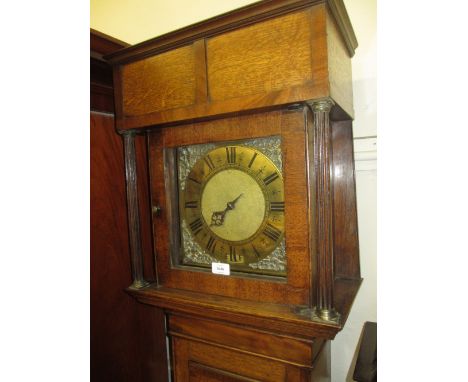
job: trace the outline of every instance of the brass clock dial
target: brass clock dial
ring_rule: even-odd
[[[229,145],[216,148],[208,152],[195,163],[188,174],[181,200],[181,212],[194,240],[208,253],[219,261],[233,264],[241,267],[261,260],[270,254],[282,240],[284,233],[284,188],[282,174],[270,159],[260,151],[250,147]]]

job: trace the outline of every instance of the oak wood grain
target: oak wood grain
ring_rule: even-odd
[[[328,68],[329,92],[332,99],[350,116],[354,117],[352,78],[351,59],[347,50],[344,42],[340,34],[335,20],[331,14],[327,12],[326,22],[327,40]]]
[[[137,319],[139,325],[137,346],[144,366],[136,372],[144,380],[156,379],[156,365],[163,368],[164,340],[160,334],[164,327],[164,313],[168,318],[167,331],[171,338],[174,380],[227,381],[316,381],[329,379],[329,341],[343,328],[360,285],[352,148],[351,121],[330,122],[329,110],[314,110],[315,116],[305,106],[315,100],[334,99],[340,119],[349,119],[352,114],[352,99],[350,59],[357,44],[341,0],[267,0],[126,49],[109,57],[114,65],[116,130],[143,129],[148,132],[148,153],[144,146],[144,137],[135,142],[143,153],[135,155],[145,199],[142,228],[151,226],[153,233],[152,249],[148,230],[142,236],[142,260],[147,274],[156,281],[140,290],[126,290],[144,306]],[[262,277],[258,275],[226,277],[178,265],[180,255],[175,239],[178,227],[174,151],[178,146],[212,142],[219,142],[281,134],[285,184],[285,223],[288,274],[286,278]],[[313,313],[315,307],[341,313],[341,321],[320,321]],[[144,340],[140,339],[152,322],[156,329]],[[154,206],[162,207],[161,213],[149,213]],[[148,175],[144,161],[147,156],[149,160]]]
[[[350,60],[336,26],[325,3],[295,3],[298,8],[263,19],[254,24],[247,23],[214,35],[194,35],[192,40],[171,50],[158,51],[150,49],[152,53],[128,63],[116,62],[114,79],[116,91],[116,108],[118,129],[129,129],[205,120],[209,118],[228,116],[241,111],[266,111],[281,106],[334,95],[343,110],[352,116],[352,102]],[[122,115],[118,109],[118,102],[122,103]]]
[[[354,166],[352,126],[351,121],[332,122],[333,175],[333,197],[334,203],[333,207],[334,223],[334,269],[335,277],[340,278],[345,278],[360,279],[360,272],[359,249],[357,215],[356,196],[355,173]]]
[[[285,381],[286,369],[285,365],[279,362],[218,347],[195,341],[191,341],[178,337],[172,337],[172,341],[174,349],[174,356],[178,361],[178,365],[182,364],[182,367],[175,368],[175,382],[183,382],[188,381],[190,363],[193,362],[210,367],[211,369],[220,370],[219,374],[224,374],[229,373],[240,378],[249,378],[255,380],[266,382]]]
[[[123,113],[127,116],[133,116],[145,114],[157,111],[182,107],[194,104],[196,97],[195,62],[193,44],[123,66],[121,73],[123,105]]]
[[[233,116],[242,113],[263,112],[277,109],[281,106],[299,103],[306,99],[312,99],[324,97],[328,95],[327,88],[318,87],[316,86],[300,85],[281,90],[229,99],[213,102],[206,102],[201,104],[189,105],[185,107],[164,110],[136,116],[125,116],[117,120],[119,128],[124,130],[128,129],[148,127],[153,125],[164,126],[197,122],[203,121],[216,118]]]
[[[189,380],[195,382],[259,382],[259,380],[249,378],[241,376],[237,374],[232,373],[221,370],[194,362],[189,362]]]
[[[275,334],[276,333],[269,332],[267,327],[263,330],[257,330],[247,329],[241,321],[235,325],[223,323],[207,319],[199,319],[192,316],[170,315],[169,319],[168,328],[170,335],[177,336],[189,337],[203,341],[207,341],[219,346],[232,348],[247,353],[254,354],[268,358],[275,359],[298,366],[308,367],[312,364],[313,358],[313,351],[312,353],[313,342]]]
[[[188,44],[200,38],[207,38],[272,18],[324,3],[326,4],[337,21],[351,57],[358,44],[349,18],[342,0],[264,0],[243,7],[168,33],[132,46],[124,50],[110,54],[104,58],[113,64],[121,64],[134,61]]]
[[[204,104],[209,100],[208,91],[207,73],[206,52],[206,43],[205,39],[196,40],[193,44],[194,54],[195,95],[195,99],[196,103],[200,104]]]
[[[306,312],[302,313],[299,306],[251,301],[178,289],[161,287],[153,284],[145,289],[127,291],[140,301],[145,303],[163,308],[169,312],[177,312],[202,317],[209,317],[216,320],[234,324],[241,322],[246,326],[261,330],[265,328],[280,335],[284,335],[313,340],[319,338],[333,339],[337,332],[342,328],[341,324],[314,321],[311,315]],[[335,280],[335,289],[339,290],[336,297],[336,305],[345,317],[349,311],[361,281],[349,280]]]
[[[211,102],[256,94],[261,94],[310,83],[312,79],[311,60],[311,47],[309,42],[311,38],[310,12],[297,12],[252,25],[244,28],[211,38],[207,40],[208,85]]]

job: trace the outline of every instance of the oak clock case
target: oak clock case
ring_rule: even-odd
[[[358,43],[342,0],[265,0],[136,45],[108,57],[114,68],[116,129],[124,138],[130,249],[133,284],[126,290],[140,302],[163,309],[166,316],[166,334],[170,337],[172,366],[176,381],[201,380],[215,369],[220,376],[239,375],[241,380],[264,380],[262,370],[272,374],[271,381],[321,381],[321,367],[329,364],[329,342],[343,328],[362,280],[360,276],[352,134],[353,105],[351,61]],[[148,141],[148,187],[151,200],[153,253],[142,253],[134,145],[136,134],[146,134]],[[229,263],[231,270],[230,276],[212,274],[210,265],[213,261]],[[145,276],[143,264],[154,263],[154,277]],[[210,369],[195,370],[196,364]],[[264,364],[263,369],[247,366]]]
[[[211,268],[211,262],[229,263],[231,271],[264,275],[286,276],[286,258],[284,238],[284,192],[280,136],[249,140],[187,146],[178,148],[177,153],[180,235],[174,234],[180,237],[180,255],[174,254],[172,259],[180,257],[180,264]]]

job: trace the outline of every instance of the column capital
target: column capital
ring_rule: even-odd
[[[128,129],[130,130],[117,130],[117,133],[123,137],[135,137],[133,136],[137,135],[137,131],[133,129]]]
[[[312,100],[308,102],[311,108],[314,113],[319,112],[330,112],[331,108],[333,107],[335,103],[329,98],[323,98],[325,99]]]

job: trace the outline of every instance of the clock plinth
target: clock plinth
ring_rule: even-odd
[[[352,136],[352,96],[350,59],[357,45],[352,28],[341,0],[299,1],[265,1],[137,45],[107,57],[114,66],[117,128],[124,136],[128,214],[133,284],[126,290],[140,302],[162,308],[167,316],[167,335],[171,338],[173,375],[176,381],[197,380],[225,380],[264,379],[261,373],[269,373],[270,380],[308,381],[328,377],[319,373],[329,356],[329,341],[343,328],[360,285]],[[149,188],[151,195],[154,254],[141,253],[134,142],[136,133],[144,133],[148,141]],[[211,262],[227,262],[232,270],[230,276],[211,273]],[[156,280],[144,280],[143,263],[149,264],[154,255]]]

